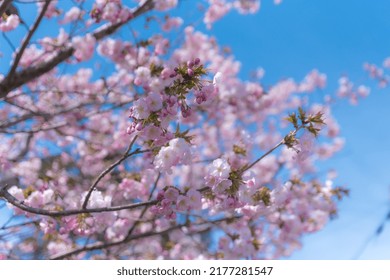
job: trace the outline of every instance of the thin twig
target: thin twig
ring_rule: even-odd
[[[368,237],[356,253],[352,259],[356,260],[361,258],[362,255],[365,251],[372,240],[376,237],[377,237],[383,232],[386,222],[390,220],[390,211],[388,211],[388,212],[377,227],[375,231]]]
[[[16,162],[22,159],[29,151],[30,145],[33,138],[33,134],[31,133],[29,133],[25,142],[25,144],[23,148],[19,153],[17,156],[10,160]]]
[[[53,130],[63,127],[68,125],[68,122],[65,120],[60,122],[52,124],[49,126],[44,127],[43,125],[40,127],[35,128],[28,130],[8,130],[0,129],[0,133],[14,134],[23,133],[36,133],[44,131]],[[102,114],[106,112],[112,111],[114,109],[122,107],[126,103],[119,103],[121,104],[116,104],[115,106],[108,108],[99,110],[95,110],[88,113],[82,119],[97,115]],[[58,114],[62,113],[66,113],[72,109],[77,109],[79,106],[80,108],[84,105],[88,105],[86,104],[79,104],[81,105],[74,107],[76,108],[67,109],[58,113]],[[23,120],[18,119],[14,121],[18,123],[22,121]],[[53,113],[52,117],[54,118],[56,113]],[[3,126],[8,126],[11,124],[6,124]],[[0,128],[4,127],[0,124]]]
[[[122,240],[116,242],[99,244],[94,244],[87,246],[82,247],[68,252],[64,254],[57,255],[50,258],[50,259],[54,260],[58,260],[63,259],[82,252],[98,250],[104,249],[115,246],[121,245],[129,242],[135,240],[153,236],[164,234],[169,232],[180,228],[184,226],[182,225],[177,225],[161,231],[152,232],[148,232],[137,235],[135,235],[130,238],[126,238]]]
[[[131,236],[127,236],[123,239],[119,241],[110,243],[98,244],[94,244],[87,246],[81,247],[63,254],[57,255],[50,258],[50,259],[55,260],[63,259],[82,252],[98,250],[105,249],[111,247],[120,245],[125,244],[131,241],[144,238],[158,235],[162,235],[170,232],[174,230],[180,229],[184,227],[188,227],[188,224],[176,225],[161,231],[152,231]],[[212,222],[215,223],[222,222],[232,218],[233,217],[223,218]],[[193,226],[199,226],[209,224],[209,221],[199,223],[191,225]],[[192,232],[192,234],[196,234],[200,232],[204,232],[205,229],[199,230],[201,231]]]
[[[243,173],[251,168],[263,159],[285,143],[285,141],[284,139],[282,140],[272,148],[260,157],[257,159],[252,163],[241,170],[241,173]],[[294,130],[294,131],[290,133],[295,136],[296,134],[302,127],[298,127],[298,128]]]
[[[0,229],[1,230],[7,230],[18,227],[22,227],[33,224],[36,225],[39,220],[32,220],[34,221],[30,221],[23,223],[12,225],[7,226],[5,223]]]
[[[16,54],[14,62],[7,76],[12,77],[15,72],[18,65],[22,56],[23,56],[24,52],[28,45],[33,35],[39,26],[50,4],[51,0],[46,0],[46,1],[38,17],[33,26],[30,30],[21,47],[17,54]]]
[[[264,154],[260,157],[254,161],[254,162],[247,166],[243,169],[242,168],[242,173],[248,170],[258,163],[259,162],[264,158],[270,154],[279,147],[285,143],[283,139],[282,141],[281,141],[271,149]]]
[[[146,212],[149,207],[150,206],[145,206],[138,218],[138,220],[134,222],[134,223],[130,229],[129,230],[127,236],[131,236],[131,235],[137,226],[141,223],[142,219],[144,216]],[[161,176],[161,173],[159,172],[154,184],[154,185],[149,195],[149,196],[148,200],[152,200],[151,199],[156,188],[157,188],[158,182]]]
[[[126,151],[122,157],[114,163],[112,164],[101,173],[90,187],[89,189],[82,205],[82,209],[86,209],[88,204],[88,202],[92,193],[95,189],[100,181],[109,173],[119,165],[125,160],[135,154],[139,153],[140,149],[135,150],[135,151],[130,153],[131,150],[137,138],[137,136],[135,136],[129,145]]]

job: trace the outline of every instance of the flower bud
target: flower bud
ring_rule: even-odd
[[[195,65],[194,61],[188,61],[187,63],[187,67],[190,68],[191,68]]]
[[[135,128],[137,131],[141,131],[143,128],[143,126],[141,122],[137,123],[137,125],[135,127]]]

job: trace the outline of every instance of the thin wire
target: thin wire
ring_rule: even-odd
[[[376,229],[366,240],[359,249],[352,259],[356,260],[360,259],[362,255],[366,250],[369,245],[374,239],[379,237],[385,228],[386,222],[390,220],[390,210],[388,210],[388,212],[379,224]]]

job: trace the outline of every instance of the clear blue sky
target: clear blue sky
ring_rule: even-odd
[[[353,258],[377,227],[387,213],[390,199],[390,174],[389,170],[390,148],[389,115],[390,89],[380,90],[368,77],[362,68],[364,62],[381,63],[384,58],[390,55],[390,1],[384,0],[284,0],[280,6],[273,5],[271,0],[263,0],[260,12],[252,16],[241,16],[236,13],[231,13],[219,22],[208,32],[215,35],[221,45],[230,46],[236,58],[242,62],[241,78],[246,79],[251,71],[260,66],[266,70],[265,83],[271,84],[284,77],[292,77],[299,81],[312,69],[316,68],[328,76],[328,86],[325,92],[333,94],[337,86],[337,81],[341,74],[347,74],[353,82],[368,84],[372,90],[371,95],[355,107],[343,101],[333,109],[342,129],[342,135],[346,140],[345,149],[330,161],[320,167],[325,169],[332,167],[338,170],[339,176],[336,182],[351,189],[351,196],[340,203],[339,218],[333,221],[322,231],[304,238],[303,249],[293,254],[292,259],[349,259]],[[361,256],[362,259],[390,259],[390,220],[381,235],[370,242]],[[10,53],[1,37],[0,44],[4,57],[0,60],[0,73],[10,66],[1,63],[8,60]],[[193,0],[185,0],[180,9],[181,14],[193,13]],[[200,23],[199,27],[204,29]]]
[[[372,90],[371,95],[357,106],[352,106],[343,101],[334,108],[334,113],[340,124],[342,135],[346,140],[346,148],[333,159],[319,167],[324,168],[334,167],[340,173],[335,182],[351,189],[351,196],[340,203],[339,218],[329,223],[323,231],[304,238],[303,249],[293,254],[292,259],[352,259],[361,249],[363,244],[368,243],[360,258],[365,259],[390,259],[390,220],[380,236],[366,242],[376,229],[388,211],[390,198],[390,174],[389,170],[390,148],[389,115],[390,89],[380,90],[368,77],[362,67],[364,62],[381,63],[385,57],[390,56],[390,1],[382,0],[373,1],[367,0],[284,0],[280,6],[274,6],[271,0],[263,0],[260,12],[253,16],[240,16],[236,13],[232,13],[216,24],[210,32],[215,34],[220,44],[230,46],[236,58],[242,62],[242,78],[248,77],[248,73],[259,66],[263,67],[266,71],[264,82],[270,84],[284,77],[292,77],[299,81],[312,69],[316,68],[328,76],[328,86],[324,92],[333,94],[337,87],[337,81],[340,75],[347,74],[353,82],[368,84]]]

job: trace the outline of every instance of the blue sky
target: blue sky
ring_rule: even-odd
[[[241,78],[246,79],[251,71],[261,66],[267,71],[263,82],[269,85],[284,77],[292,77],[299,81],[313,68],[327,74],[328,86],[324,92],[334,95],[340,75],[346,74],[357,84],[363,83],[372,87],[371,95],[357,106],[351,106],[345,101],[334,106],[334,113],[342,129],[342,135],[346,140],[345,149],[330,161],[320,166],[324,170],[331,167],[337,169],[339,174],[336,183],[348,187],[351,191],[351,196],[340,203],[339,218],[330,222],[324,230],[304,238],[302,249],[293,254],[292,259],[350,259],[354,257],[373,233],[388,212],[390,200],[390,174],[389,170],[390,148],[390,139],[388,109],[390,102],[390,89],[380,89],[369,79],[362,66],[364,62],[381,63],[385,57],[390,56],[390,1],[382,0],[371,1],[367,0],[286,0],[279,6],[272,5],[273,0],[263,0],[260,12],[256,15],[242,16],[232,12],[219,22],[208,32],[216,36],[220,45],[230,46],[236,58],[242,62]],[[390,259],[390,222],[380,235],[369,242],[360,256],[363,259]],[[4,40],[0,38],[0,47],[5,56],[0,61],[0,73],[8,66],[1,63],[8,60],[9,48],[5,49]],[[178,12],[182,14],[190,13],[193,4],[193,0],[185,0]],[[204,29],[200,23],[199,28]]]
[[[385,57],[390,56],[390,1],[348,0],[285,0],[280,6],[274,6],[270,0],[264,0],[260,11],[257,15],[243,17],[235,13],[230,14],[215,25],[211,31],[217,37],[220,44],[230,46],[236,58],[242,62],[242,78],[247,78],[250,71],[260,66],[267,72],[263,82],[271,84],[282,78],[291,77],[299,81],[312,69],[316,68],[328,76],[328,85],[324,93],[334,94],[339,76],[346,74],[356,84],[364,83],[372,88],[371,95],[357,106],[351,106],[347,101],[337,104],[334,108],[334,113],[341,127],[342,136],[346,139],[346,145],[343,151],[330,161],[320,166],[322,168],[334,167],[340,173],[335,182],[351,189],[351,196],[340,203],[339,218],[330,222],[326,228],[320,232],[304,238],[302,249],[293,254],[292,259],[350,259],[356,257],[366,243],[367,245],[359,256],[363,259],[390,259],[390,222],[380,235],[366,242],[373,234],[389,210],[390,193],[390,175],[389,171],[390,141],[388,109],[390,102],[390,89],[380,89],[369,79],[362,66],[364,62],[381,63]]]

